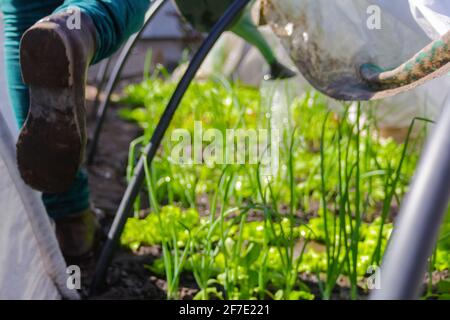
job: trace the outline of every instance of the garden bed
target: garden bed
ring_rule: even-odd
[[[259,181],[258,165],[175,165],[168,160],[175,144],[167,138],[147,175],[142,194],[135,207],[135,217],[128,222],[122,240],[123,247],[116,256],[108,273],[108,289],[97,298],[142,299],[245,298],[296,299],[363,299],[367,297],[367,267],[379,263],[396,214],[413,172],[423,138],[420,133],[406,144],[379,138],[367,108],[349,105],[344,112],[328,113],[325,99],[314,93],[308,93],[290,107],[286,126],[291,130],[282,135],[280,162],[281,173],[270,181]],[[134,161],[138,154],[139,144],[127,154],[128,144],[143,132],[141,143],[147,141],[174,86],[151,78],[145,83],[128,88],[124,103],[131,107],[115,106],[108,116],[98,159],[90,169],[93,201],[103,216],[104,230],[109,227],[126,185],[125,176],[132,173]],[[274,123],[269,108],[264,111],[263,100],[258,91],[223,82],[193,84],[168,135],[175,129],[195,130],[189,125],[200,119],[207,128],[215,128],[223,131],[230,127],[256,128],[263,122],[268,128]],[[448,221],[430,269],[433,285],[425,279],[425,289],[441,298],[446,296],[442,279],[448,279]],[[348,236],[347,245],[334,235]],[[360,125],[355,125],[355,119],[360,119]]]

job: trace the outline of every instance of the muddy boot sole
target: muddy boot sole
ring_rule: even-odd
[[[85,145],[85,109],[84,94],[86,66],[81,68],[74,63],[76,56],[76,43],[69,38],[70,34],[60,26],[52,22],[45,22],[28,30],[24,35],[21,42],[20,57],[23,81],[30,87],[30,107],[28,116],[20,133],[17,145],[17,159],[20,172],[23,179],[28,185],[37,190],[48,193],[55,193],[66,192],[70,187],[83,160]]]

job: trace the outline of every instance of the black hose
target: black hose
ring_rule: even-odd
[[[87,163],[88,165],[92,164],[96,153],[103,125],[108,109],[110,98],[117,84],[123,69],[132,51],[146,27],[153,19],[167,0],[154,0],[146,16],[146,19],[143,26],[140,31],[129,38],[121,51],[109,78],[105,92],[105,97],[100,105],[96,115],[96,121],[93,136],[89,148],[87,159]],[[96,104],[98,100],[100,92],[97,90]],[[98,90],[102,89],[103,85],[102,83]],[[109,61],[111,61],[110,57]]]
[[[128,186],[108,235],[107,239],[97,265],[90,289],[90,295],[97,293],[99,289],[104,283],[106,273],[111,261],[119,239],[127,219],[132,211],[133,205],[136,198],[140,191],[144,178],[144,167],[147,159],[148,163],[151,163],[177,109],[184,95],[197,72],[206,57],[223,32],[227,30],[228,28],[251,0],[235,0],[233,3],[214,27],[193,58],[187,70],[179,83],[158,124],[152,137],[149,145],[144,150],[145,156],[141,157],[135,169],[135,173]]]

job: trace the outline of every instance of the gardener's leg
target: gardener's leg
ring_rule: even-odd
[[[9,94],[12,105],[18,125],[22,126],[28,113],[29,101],[29,96],[28,87],[23,83],[20,70],[19,57],[19,52],[20,40],[24,32],[40,19],[52,13],[57,7],[63,3],[63,0],[42,0],[38,1],[28,0],[0,0],[1,9],[3,16],[5,43],[4,42],[6,72]]]
[[[45,0],[34,1],[26,0],[0,0],[5,26],[5,46],[9,91],[18,123],[21,127],[28,113],[30,99],[28,86],[23,83],[20,73],[19,56],[19,45],[22,34],[38,20],[50,14],[55,10],[59,12],[63,11],[71,5],[79,7],[91,21],[95,21],[92,38],[96,40],[92,47],[97,48],[88,62],[96,62],[113,53],[128,36],[138,29],[142,22],[144,14],[149,4],[149,0],[141,1],[73,1]],[[62,234],[70,234],[61,243],[69,244],[76,241],[80,234],[91,234],[92,217],[85,212],[89,205],[89,195],[86,172],[78,171],[74,180],[64,193],[48,193],[43,196],[45,205],[50,216],[56,219],[57,225],[61,225]],[[33,132],[33,128],[25,128],[30,133],[36,133],[32,137],[59,124],[49,112],[60,100],[56,99],[39,101],[41,90],[37,90],[38,96],[34,99],[42,106],[34,106],[40,112],[47,112],[48,118],[47,125],[37,132]],[[43,153],[41,147],[54,143],[53,138],[59,134],[51,131],[47,136],[42,137],[41,141],[35,141],[38,147],[31,145],[31,150],[25,152],[33,161],[43,155],[51,157],[53,155]],[[52,79],[48,77],[37,83],[30,83],[31,88],[41,87],[48,91],[67,93],[67,88],[55,86],[54,82],[62,79]],[[28,54],[39,53],[46,49],[52,54],[54,41],[48,42],[44,34],[43,41],[31,41]],[[29,74],[40,71],[44,74],[58,64],[57,59],[44,61],[50,61],[50,66],[46,69],[45,64],[39,63],[29,66]],[[77,124],[84,125],[84,119],[79,118]],[[86,25],[82,25],[82,31],[88,31]],[[71,236],[70,230],[79,231]],[[48,55],[44,52],[40,58],[44,58]],[[85,109],[83,100],[81,109]],[[38,23],[37,32],[41,31]],[[77,85],[84,88],[84,83]],[[32,109],[33,109],[33,93],[32,95]]]
[[[50,213],[57,218],[57,234],[62,249],[66,256],[74,257],[83,256],[91,251],[94,242],[95,224],[92,213],[83,209],[89,206],[89,197],[87,175],[79,169],[84,159],[84,151],[86,143],[85,88],[87,69],[89,65],[97,62],[113,54],[130,35],[139,30],[143,23],[145,14],[150,4],[150,0],[66,0],[52,14],[28,29],[22,38],[20,51],[22,77],[30,88],[30,110],[17,144],[18,163],[23,179],[38,190],[46,191],[44,201]]]
[[[94,17],[94,23],[96,24],[99,41],[94,63],[112,54],[126,38],[138,29],[142,23],[144,13],[149,4],[149,0],[105,1],[88,1],[38,0],[0,0],[0,6],[3,13],[5,40],[4,44],[9,93],[18,125],[22,126],[28,113],[29,101],[28,87],[24,84],[20,73],[19,56],[19,50],[20,40],[24,32],[39,20],[49,15],[55,11],[62,11],[71,5],[79,7]]]
[[[29,114],[21,131],[17,145],[17,156],[19,168],[24,181],[33,188],[48,193],[60,193],[68,190],[83,160],[86,141],[85,114],[85,85],[88,66],[114,53],[127,38],[142,26],[145,15],[151,0],[66,0],[54,13],[37,23],[25,32],[22,38],[20,51],[22,76],[24,81],[30,88],[30,105]]]
[[[24,32],[40,19],[52,13],[64,1],[60,0],[43,0],[39,1],[21,0],[0,0],[0,6],[3,13],[5,40],[4,46],[5,50],[6,70],[9,94],[19,128],[23,125],[28,113],[30,99],[28,86],[23,83],[21,73],[19,54],[20,40]],[[75,181],[67,192],[59,194],[43,194],[43,200],[48,213],[56,222],[56,230],[63,252],[66,256],[78,256],[90,251],[93,241],[93,235],[96,223],[93,215],[89,210],[89,195],[87,175],[84,171],[79,171],[76,176]]]
[[[130,35],[139,30],[143,23],[144,15],[150,4],[150,0],[105,0],[101,1],[95,0],[66,0],[53,12],[60,13],[69,10],[74,6],[90,17],[95,27],[95,36],[95,49],[89,63],[93,64],[113,54]],[[75,181],[71,186],[69,192],[61,194],[44,194],[44,200],[46,205],[52,216],[56,217],[69,215],[72,213],[82,211],[89,207],[89,195],[87,175],[84,170],[80,170],[77,174]],[[85,27],[80,20],[82,31]],[[77,21],[72,21],[76,24]]]
[[[91,18],[95,26],[97,39],[95,55],[90,64],[94,64],[111,55],[134,33],[140,30],[143,24],[145,15],[150,5],[150,0],[67,0],[54,12],[63,12],[73,7],[79,8],[80,10]]]

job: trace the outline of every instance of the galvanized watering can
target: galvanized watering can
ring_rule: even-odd
[[[356,0],[263,0],[262,11],[265,18],[280,38],[304,77],[318,90],[339,100],[369,100],[389,97],[413,88],[431,79],[448,73],[450,65],[450,34],[444,34],[432,42],[421,29],[407,21],[407,13],[411,16],[410,7],[415,0],[378,1]],[[382,10],[384,6],[399,6],[404,15],[401,19],[393,10]],[[444,3],[440,6],[450,6]]]

